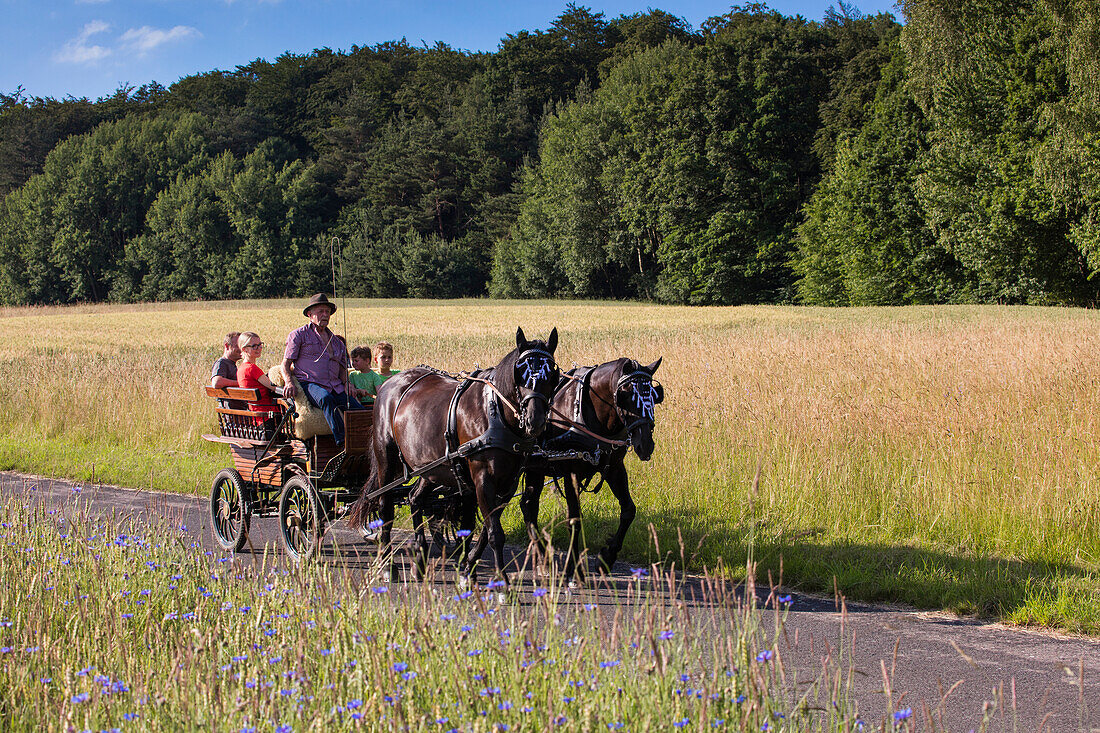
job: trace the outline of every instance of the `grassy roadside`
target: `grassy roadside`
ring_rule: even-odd
[[[292,571],[204,552],[181,527],[135,525],[96,520],[9,500],[1,507],[6,520],[0,530],[0,672],[0,726],[5,730],[192,730],[273,731],[402,729],[411,731],[606,730],[680,730],[863,731],[837,660],[797,674],[781,641],[782,612],[764,612],[732,595],[713,596],[708,612],[695,615],[661,589],[663,579],[638,574],[634,589],[614,608],[601,610],[560,594],[552,582],[500,607],[485,590],[460,591],[450,584],[398,587],[309,567]],[[896,730],[910,730],[912,711],[898,711]]]
[[[834,584],[851,599],[898,601],[1095,634],[1100,632],[1100,492],[1100,377],[1098,313],[1076,310],[976,307],[835,310],[761,307],[692,309],[631,304],[351,301],[337,315],[352,344],[394,341],[400,366],[426,362],[451,369],[494,363],[509,347],[516,324],[541,335],[556,325],[561,333],[560,363],[592,363],[626,354],[647,362],[664,355],[660,373],[669,397],[659,410],[654,461],[629,464],[639,514],[625,551],[634,562],[661,560],[645,528],[652,525],[658,548],[686,548],[690,566],[743,568],[751,547],[760,572],[780,573],[792,587],[830,592]],[[300,322],[298,303],[251,302],[58,309],[10,309],[0,314],[0,326],[13,335],[0,344],[0,400],[10,408],[0,428],[0,467],[54,475],[95,479],[118,484],[201,493],[228,457],[198,437],[213,430],[213,412],[199,391],[223,333],[233,327],[256,330],[271,345]],[[584,500],[586,531],[594,550],[618,520],[614,498],[605,490]],[[562,505],[548,491],[541,519],[563,540]],[[512,505],[504,517],[513,538],[520,538],[518,507]],[[269,348],[262,365],[279,358]]]

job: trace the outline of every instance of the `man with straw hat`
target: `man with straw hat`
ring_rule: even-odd
[[[321,292],[312,297],[302,312],[310,322],[288,334],[282,367],[287,377],[286,397],[295,397],[295,389],[289,377],[296,377],[309,401],[322,410],[338,446],[343,447],[344,438],[343,410],[364,408],[351,394],[348,388],[348,354],[344,340],[328,328],[329,321],[337,307]]]

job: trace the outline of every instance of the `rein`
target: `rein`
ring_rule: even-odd
[[[520,419],[520,411],[499,389],[493,382],[487,379],[473,376],[467,373],[461,373],[456,377],[460,380],[466,380],[478,382],[488,385],[490,388],[511,411],[517,419]]]
[[[629,440],[621,440],[603,437],[589,430],[582,425],[574,421],[551,405],[548,410],[562,419],[564,423],[576,430],[600,442],[608,444],[617,447],[628,447],[631,445]]]

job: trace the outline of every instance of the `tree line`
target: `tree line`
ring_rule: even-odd
[[[185,77],[169,87],[125,88],[100,100],[28,98],[21,89],[0,96],[0,303],[15,304],[291,296],[328,289],[334,263],[347,295],[430,297],[466,296],[623,298],[697,304],[801,302],[828,305],[982,302],[1094,304],[1100,258],[1100,12],[1087,0],[905,0],[903,25],[887,14],[866,16],[842,2],[819,22],[781,15],[761,3],[736,6],[696,28],[660,9],[609,19],[588,8],[569,5],[548,29],[509,34],[491,54],[393,42],[341,52],[326,49]]]

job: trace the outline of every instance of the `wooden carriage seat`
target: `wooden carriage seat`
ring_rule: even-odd
[[[278,422],[282,417],[284,408],[280,407],[277,411],[263,412],[221,406],[225,404],[258,402],[261,397],[259,390],[236,387],[218,388],[205,386],[206,395],[219,401],[216,411],[218,418],[220,435],[224,438],[268,442],[272,437],[270,427],[263,424],[258,424],[256,418],[270,418]],[[215,436],[202,436],[208,439]],[[232,442],[227,440],[215,442]]]

